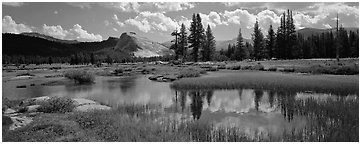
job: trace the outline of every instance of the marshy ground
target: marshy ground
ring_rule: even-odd
[[[240,62],[190,63],[179,65],[170,63],[166,64],[150,64],[143,63],[106,65],[101,67],[95,67],[88,65],[77,66],[63,65],[32,65],[16,67],[12,66],[3,67],[3,113],[5,108],[17,109],[20,102],[25,99],[47,95],[57,95],[73,97],[85,97],[113,107],[110,111],[78,112],[58,112],[42,113],[33,116],[33,121],[26,126],[10,131],[3,122],[3,141],[358,141],[358,59],[343,59],[339,62],[332,60],[321,60],[292,60]],[[78,84],[77,80],[65,78],[66,73],[73,70],[80,70],[94,74],[94,84]],[[147,79],[154,75],[160,75],[178,79],[172,82],[158,82]]]

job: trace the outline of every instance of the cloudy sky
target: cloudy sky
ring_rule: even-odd
[[[257,18],[260,23],[260,25],[265,35],[270,23],[275,29],[279,26],[281,14],[288,9],[293,10],[296,29],[308,27],[315,28],[328,28],[335,27],[336,14],[339,13],[340,23],[345,27],[358,27],[359,15],[359,8],[358,3],[311,3],[307,2],[297,3],[283,3],[247,2],[237,3],[233,2],[229,3],[211,2],[170,2],[166,3],[162,2],[154,3],[149,2],[145,3],[140,2],[96,3],[38,3],[32,2],[28,3],[14,2],[16,3],[2,2],[2,32],[16,33],[27,32],[38,32],[62,39],[75,39],[79,41],[99,41],[107,39],[109,36],[118,37],[124,32],[135,32],[139,35],[144,36],[152,40],[160,42],[164,42],[171,39],[170,33],[177,28],[183,23],[188,27],[190,24],[193,13],[200,13],[202,20],[204,26],[210,25],[213,31],[216,40],[228,40],[237,36],[238,30],[240,27],[244,38],[251,38],[252,28]]]

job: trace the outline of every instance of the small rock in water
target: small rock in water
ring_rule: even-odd
[[[29,105],[31,106],[27,106],[27,112],[37,112],[38,108],[42,105]]]
[[[77,107],[74,109],[74,111],[87,112],[95,110],[109,110],[112,108],[104,105],[82,105]]]
[[[4,113],[5,114],[11,114],[17,112],[13,109],[9,108],[5,110]]]
[[[87,99],[81,98],[77,98],[73,99],[74,101],[74,105],[77,106],[85,105],[92,104],[97,104],[97,102]]]
[[[153,75],[155,76],[151,76],[147,79],[153,80],[156,80],[160,77],[164,77],[161,75]]]
[[[26,85],[18,85],[20,86],[16,86],[16,88],[26,88]]]

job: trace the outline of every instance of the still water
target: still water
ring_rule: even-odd
[[[115,107],[123,105],[159,105],[166,113],[175,113],[192,118],[200,122],[211,123],[216,126],[227,127],[238,127],[244,130],[251,137],[263,135],[282,136],[285,132],[289,133],[309,127],[321,127],[320,130],[325,129],[342,132],[345,129],[354,133],[358,133],[358,96],[354,95],[342,96],[338,96],[330,94],[281,91],[273,91],[258,89],[216,90],[202,90],[196,91],[174,90],[169,87],[170,83],[155,82],[148,80],[149,75],[137,75],[139,76],[121,77],[96,77],[95,84],[89,85],[81,85],[69,84],[54,86],[40,86],[39,83],[46,81],[46,79],[23,80],[3,81],[3,96],[10,99],[21,98],[29,98],[47,95],[54,96],[64,96],[76,98],[84,98],[91,99],[110,106]],[[36,86],[18,89],[15,85],[29,84],[34,82]]]

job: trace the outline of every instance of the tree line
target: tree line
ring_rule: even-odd
[[[198,60],[205,61],[213,61],[236,60],[238,61],[246,59],[262,60],[267,59],[290,59],[313,58],[339,58],[358,57],[358,51],[359,47],[358,42],[358,32],[351,31],[347,32],[342,26],[338,28],[338,16],[337,19],[337,25],[336,32],[333,32],[331,28],[330,31],[319,34],[313,35],[309,37],[305,37],[301,34],[296,32],[292,11],[288,10],[282,14],[279,26],[275,32],[271,23],[265,38],[263,34],[257,19],[253,28],[252,38],[253,44],[243,42],[242,32],[240,27],[238,34],[236,44],[229,44],[227,49],[216,52],[215,47],[215,38],[209,25],[208,24],[206,32],[203,27],[201,18],[199,14],[193,14],[191,24],[189,28],[190,35],[187,37],[187,31],[183,23],[182,23],[179,33],[177,29],[170,34],[175,37],[171,49],[175,50],[176,55],[175,59],[190,60],[197,62]],[[191,51],[187,52],[189,48]]]

